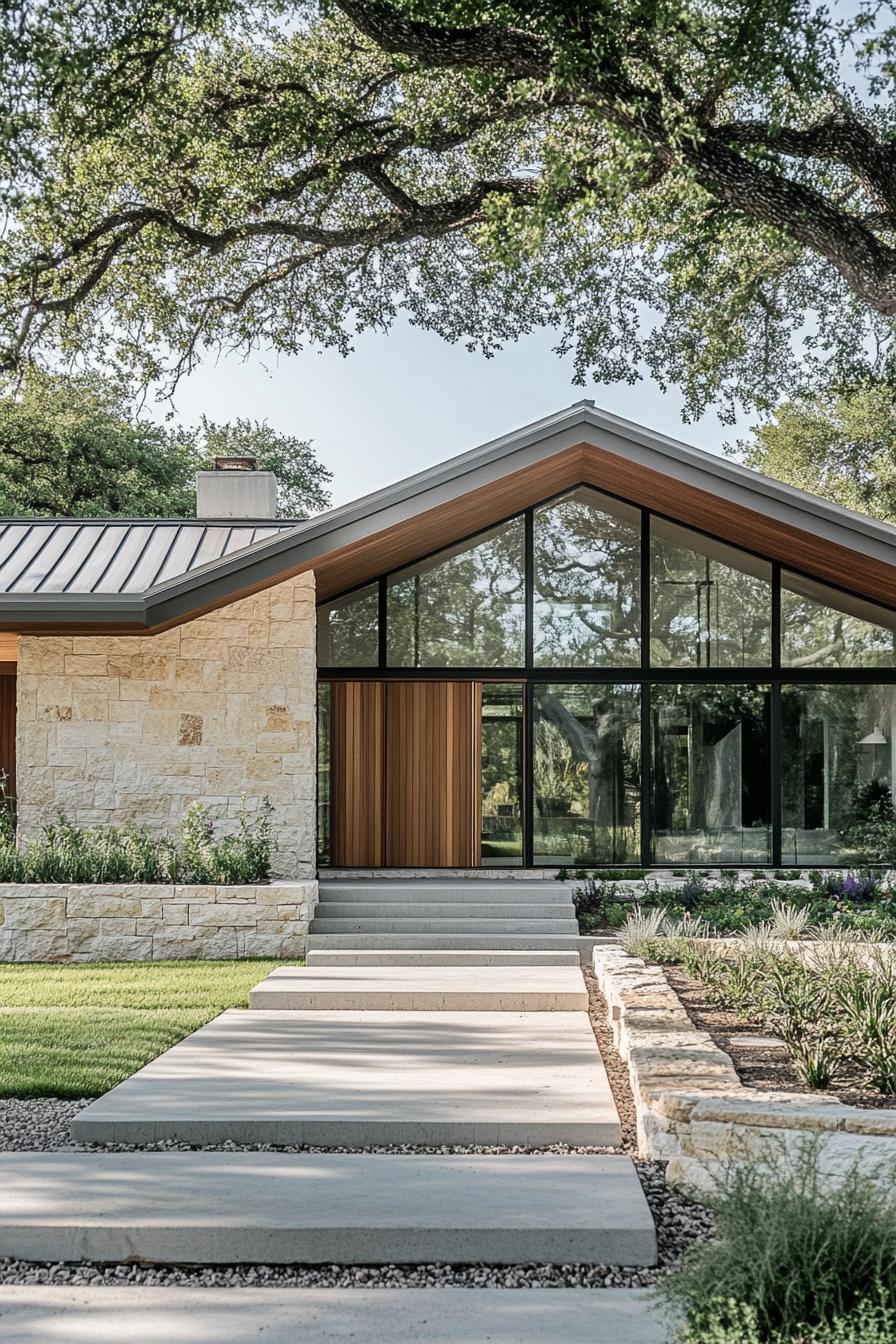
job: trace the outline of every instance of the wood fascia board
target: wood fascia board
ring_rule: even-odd
[[[537,463],[460,495],[453,500],[422,512],[407,522],[383,530],[330,553],[312,564],[315,571],[318,600],[325,599],[375,579],[381,574],[401,567],[475,532],[486,529],[555,493],[559,493],[580,483],[584,445],[579,443]]]

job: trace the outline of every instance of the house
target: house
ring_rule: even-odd
[[[312,879],[320,866],[369,870],[681,865],[834,865],[867,859],[867,824],[890,809],[896,734],[896,530],[582,403],[347,505],[300,523],[277,519],[270,476],[229,463],[201,476],[196,521],[7,519],[0,526],[0,760],[15,785],[20,831],[26,837],[59,812],[83,826],[137,821],[157,830],[173,829],[189,802],[202,799],[224,823],[238,813],[242,792],[273,801],[280,877]]]

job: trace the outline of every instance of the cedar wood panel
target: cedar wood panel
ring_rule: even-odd
[[[383,866],[384,752],[384,721],[385,689],[382,682],[342,681],[331,684],[331,720],[330,765],[332,862],[334,866]]]
[[[441,682],[394,681],[386,683],[386,866],[413,867],[471,867],[479,864],[479,737],[481,686],[471,681]]]
[[[479,862],[481,685],[473,682],[332,681],[330,762],[332,865],[348,867],[472,867]]]

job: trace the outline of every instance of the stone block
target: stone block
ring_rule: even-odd
[[[284,934],[270,934],[241,930],[237,932],[238,946],[238,956],[243,957],[304,957],[306,949],[306,931]]]
[[[142,915],[143,903],[139,889],[129,893],[126,887],[120,891],[108,892],[103,886],[92,890],[82,885],[70,890],[67,903],[69,918],[116,919],[128,918],[132,919]]]
[[[35,929],[17,929],[8,931],[4,928],[0,935],[0,961],[19,962],[53,962],[69,960],[70,948],[69,940],[65,932]]]
[[[75,961],[143,961],[152,959],[153,947],[153,938],[149,936],[97,935],[94,939],[83,942],[72,954],[71,959]]]
[[[4,929],[39,930],[46,932],[64,932],[66,923],[66,906],[64,894],[49,898],[41,896],[6,896],[4,903],[5,916],[4,921]],[[55,888],[61,892],[65,889]],[[25,887],[18,890],[29,890]]]
[[[255,903],[222,903],[216,902],[209,904],[191,903],[189,909],[190,924],[194,926],[207,926],[241,928],[255,928],[257,913]]]
[[[188,938],[180,937],[176,926],[171,926],[162,934],[158,934],[154,937],[152,954],[153,960],[176,959],[232,959],[238,955],[237,932],[234,928],[204,930],[204,936]]]
[[[105,677],[109,670],[109,660],[105,654],[93,652],[89,654],[66,654],[64,660],[64,674],[94,677]]]

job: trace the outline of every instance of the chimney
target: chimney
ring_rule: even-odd
[[[257,469],[256,459],[252,457],[215,457],[213,470],[198,471],[196,479],[197,517],[211,519],[274,519],[277,515],[277,478],[273,472]]]

